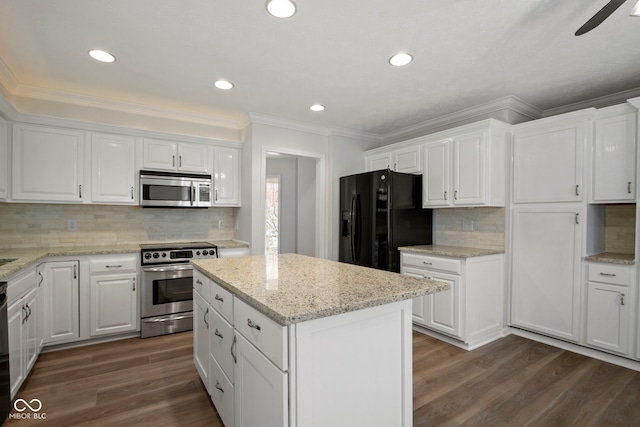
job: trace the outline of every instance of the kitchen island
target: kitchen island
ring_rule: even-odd
[[[404,276],[394,273],[292,254],[194,261],[194,355],[196,366],[226,427],[243,426],[405,426],[412,426],[412,341],[411,334],[412,298],[448,289],[447,283]],[[206,341],[210,356],[204,360]]]

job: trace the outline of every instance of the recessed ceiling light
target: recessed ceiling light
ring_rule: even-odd
[[[266,5],[267,10],[272,16],[280,18],[288,18],[292,16],[296,13],[296,4],[291,0],[267,0]]]
[[[214,82],[214,85],[219,89],[224,90],[228,90],[233,88],[233,84],[231,82],[224,80],[218,80]]]
[[[309,107],[311,111],[318,112],[325,110],[325,106],[320,104],[314,104]]]
[[[400,53],[393,56],[389,59],[389,63],[394,66],[403,66],[409,64],[413,59],[413,58],[410,54],[406,53]]]
[[[91,50],[87,53],[94,59],[101,62],[110,63],[115,61],[117,59],[113,55],[105,51],[99,50]]]

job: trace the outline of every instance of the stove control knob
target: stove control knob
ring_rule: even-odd
[[[199,252],[198,250],[196,253],[197,256],[200,256],[201,254],[200,250]]]
[[[162,258],[165,258],[167,256],[166,253],[162,253],[161,257],[162,255]]]
[[[153,258],[155,259],[159,258],[159,253],[155,252],[157,253],[153,253]]]
[[[207,254],[208,256],[208,251],[207,250],[203,250],[202,254],[206,256]]]
[[[152,253],[145,253],[144,256],[145,259],[150,259],[152,255],[150,254]]]

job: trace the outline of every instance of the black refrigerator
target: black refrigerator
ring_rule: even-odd
[[[394,172],[388,169],[340,177],[340,236],[339,261],[396,272],[400,271],[400,255],[397,247],[432,243],[432,209],[422,209],[422,176],[418,175]]]

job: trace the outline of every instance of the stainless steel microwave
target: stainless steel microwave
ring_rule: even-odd
[[[140,205],[144,207],[185,207],[202,208],[211,207],[212,181],[211,175],[187,173],[167,172],[140,170]]]

